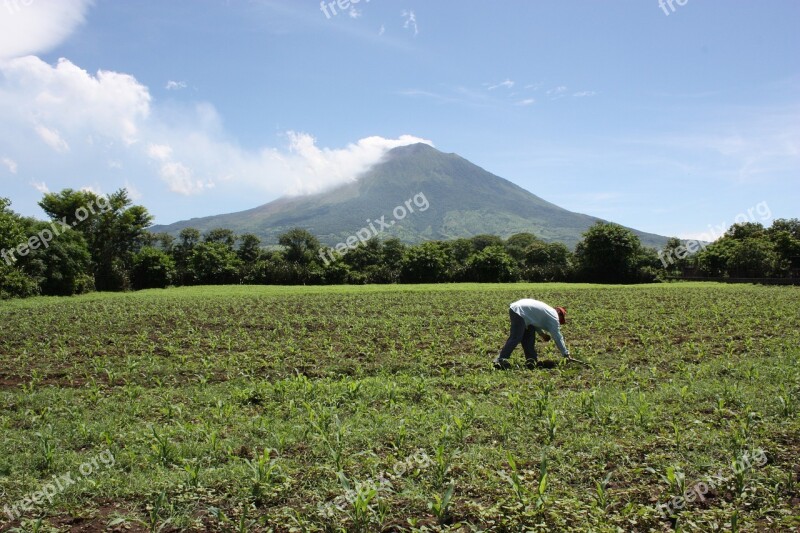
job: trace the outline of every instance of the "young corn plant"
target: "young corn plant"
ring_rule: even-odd
[[[519,473],[516,461],[509,451],[507,458],[511,472],[510,474],[501,473],[501,477],[505,478],[509,483],[516,500],[524,509],[534,505],[537,510],[543,508],[546,502],[546,493],[548,485],[548,457],[544,455],[540,464],[540,471],[535,491],[530,491],[525,487],[524,482]]]
[[[350,505],[347,509],[348,516],[352,522],[352,528],[347,531],[365,532],[370,531],[370,526],[374,512],[372,506],[373,502],[378,496],[378,491],[373,483],[356,483],[354,486],[341,470],[336,474],[346,494],[346,499]]]
[[[744,465],[739,463],[734,456],[731,464],[731,468],[733,472],[734,487],[736,496],[741,496],[744,492],[746,487],[748,470]]]
[[[451,467],[451,455],[446,451],[447,449],[444,443],[440,442],[435,451],[434,458],[434,479],[437,486],[441,486],[445,484],[446,479]]]
[[[681,450],[682,440],[682,431],[679,425],[673,421],[671,424],[673,431],[673,436],[675,444],[677,450]]]
[[[433,501],[428,503],[428,508],[437,519],[439,525],[445,525],[449,519],[449,508],[454,490],[454,484],[450,484],[441,495],[435,493]]]
[[[267,489],[279,475],[280,471],[275,459],[271,459],[271,450],[265,449],[262,454],[253,461],[246,459],[244,460],[250,470],[251,494],[256,504],[259,505],[263,504],[268,494]]]
[[[335,472],[339,472],[343,470],[345,460],[344,449],[344,429],[338,415],[332,415],[329,410],[325,409],[317,411],[307,404],[309,415],[310,424],[317,436],[322,442],[331,459]]]
[[[554,440],[557,432],[558,427],[557,414],[556,410],[550,406],[547,410],[545,418],[545,423],[547,438],[547,443],[551,445]]]
[[[740,518],[738,509],[735,509],[731,517],[731,533],[738,533],[739,529],[739,518]]]
[[[611,502],[608,492],[607,487],[612,474],[610,473],[601,481],[595,481],[596,490],[594,496],[595,507],[604,514],[605,512]]]
[[[519,414],[522,412],[522,408],[523,404],[522,401],[522,397],[519,393],[513,392],[504,392],[503,395],[507,397],[508,400],[511,407],[512,413]]]
[[[200,472],[202,467],[198,461],[194,459],[190,460],[185,460],[183,467],[183,469],[187,474],[187,478],[186,482],[188,486],[195,487],[199,486],[199,482]]]
[[[505,478],[509,483],[516,500],[523,508],[528,506],[530,500],[530,496],[521,479],[515,459],[511,452],[507,453],[507,460],[512,473],[506,474],[501,471],[501,476]]]
[[[685,475],[679,467],[670,466],[666,470],[666,474],[664,477],[669,485],[669,490],[676,496],[682,496],[685,492]]]
[[[146,519],[143,523],[149,532],[154,533],[159,532],[167,528],[173,520],[170,515],[165,519],[161,521],[161,514],[171,515],[174,510],[174,506],[169,500],[165,492],[161,491],[146,508],[147,512]]]
[[[55,458],[55,448],[52,440],[49,435],[38,432],[35,434],[39,441],[41,456],[40,466],[42,471],[46,472],[53,469]]]
[[[581,408],[582,413],[589,418],[595,418],[597,414],[597,407],[596,392],[597,391],[593,390],[589,392],[582,392],[580,396]]]
[[[646,400],[645,394],[640,392],[638,395],[638,399],[636,403],[636,407],[635,420],[638,425],[646,429],[649,423],[651,410],[651,405]]]
[[[549,476],[548,471],[548,459],[547,455],[544,455],[541,460],[539,478],[536,490],[536,500],[535,505],[537,509],[542,509],[546,502],[546,493],[548,485],[548,480]]]
[[[454,438],[459,444],[463,444],[465,441],[467,431],[469,427],[469,421],[465,418],[459,417],[454,415],[452,418],[452,426],[454,430]]]
[[[551,394],[553,390],[553,386],[548,382],[543,388],[539,396],[534,399],[533,406],[534,416],[538,418],[542,416],[548,409],[550,405]]]
[[[175,451],[167,436],[159,434],[156,428],[152,427],[153,438],[153,442],[151,445],[151,449],[157,462],[165,466],[167,466],[173,463],[175,455]]]
[[[794,416],[797,409],[795,400],[791,392],[787,391],[785,385],[781,385],[781,393],[778,397],[778,411],[779,415],[785,418],[790,418]]]

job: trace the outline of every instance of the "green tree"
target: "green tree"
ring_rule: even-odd
[[[696,255],[694,259],[700,271],[704,276],[715,277],[727,276],[730,263],[738,243],[732,239],[724,236],[707,246]]]
[[[342,258],[334,257],[334,260],[327,263],[323,266],[323,275],[325,284],[334,285],[346,284],[350,280],[351,272],[350,268],[347,263],[344,262]]]
[[[474,253],[475,249],[471,240],[466,238],[460,238],[449,241],[445,241],[449,249],[449,254],[453,261],[465,265],[470,256]]]
[[[637,260],[641,248],[641,244],[637,236],[631,231],[617,224],[612,223],[598,222],[587,230],[583,235],[583,239],[576,247],[575,256],[579,265],[581,277],[588,281],[607,283],[622,283],[635,281],[637,276]]]
[[[487,247],[471,256],[468,260],[467,265],[467,276],[472,281],[487,283],[515,281],[517,275],[516,262],[506,251],[503,246],[495,245]]]
[[[767,231],[768,238],[774,244],[776,253],[779,255],[783,263],[793,270],[800,269],[800,219],[777,219]]]
[[[39,204],[53,221],[64,221],[85,237],[92,259],[96,286],[98,290],[122,290],[128,287],[133,256],[142,246],[147,239],[147,228],[153,219],[144,207],[133,205],[125,189],[121,189],[104,198],[89,191],[76,191],[69,188],[57,193],[47,193]]]
[[[779,254],[775,251],[775,244],[762,237],[749,237],[738,241],[733,248],[727,266],[727,271],[730,276],[752,278],[770,277],[781,274],[785,268],[781,261]]]
[[[80,233],[73,231],[67,231],[47,243],[47,246],[40,246],[26,255],[24,269],[33,277],[37,279],[43,295],[68,296],[88,292],[94,289],[94,278],[92,274],[92,266],[91,255],[84,237]],[[45,230],[51,230],[51,224],[29,219],[28,235],[44,235]]]
[[[508,238],[505,243],[506,250],[518,263],[520,266],[525,261],[526,251],[532,245],[542,242],[536,236],[531,233],[518,233]]]
[[[747,222],[745,223],[738,223],[731,226],[728,230],[725,235],[726,236],[732,239],[741,241],[746,239],[755,238],[760,238],[765,236],[766,230],[762,224],[753,222]]]
[[[173,245],[172,254],[176,267],[175,282],[181,285],[186,285],[192,283],[195,278],[190,261],[195,247],[200,241],[201,235],[197,229],[193,228],[185,228],[180,231],[177,244]]]
[[[238,283],[238,275],[241,263],[235,252],[225,244],[220,242],[203,242],[194,246],[189,261],[194,282],[201,285],[224,284]]]
[[[677,276],[681,274],[684,267],[688,266],[690,262],[685,245],[678,237],[670,237],[663,248],[657,252],[661,268],[669,275]]]
[[[31,296],[37,294],[40,289],[36,280],[24,271],[14,250],[21,244],[27,241],[28,237],[26,232],[24,219],[10,209],[11,202],[6,198],[0,197],[0,254],[0,299]]]
[[[473,246],[473,250],[476,252],[481,252],[486,248],[490,246],[503,246],[504,244],[503,239],[499,236],[488,234],[480,234],[474,236],[469,239]]]
[[[366,272],[368,267],[379,265],[382,261],[383,245],[382,241],[377,237],[372,237],[363,244],[356,247],[343,256],[344,262],[348,264],[352,270],[359,272]]]
[[[565,245],[561,243],[546,243],[538,240],[526,248],[523,263],[523,277],[530,281],[565,281],[571,276],[571,254]]]
[[[221,243],[229,248],[233,249],[237,239],[235,234],[231,229],[217,228],[204,233],[203,241],[207,243]]]
[[[392,237],[384,241],[382,251],[381,265],[383,269],[382,282],[387,283],[395,283],[399,282],[401,277],[402,263],[407,248],[405,244],[397,238]]]
[[[174,259],[167,253],[159,249],[152,247],[144,247],[134,255],[132,274],[132,284],[134,289],[165,288],[173,282],[176,274],[176,269]]]
[[[306,266],[319,261],[319,250],[321,246],[319,240],[312,234],[306,230],[299,228],[293,228],[279,237],[279,244],[283,246],[285,257],[288,262]]]
[[[261,251],[261,241],[255,234],[244,234],[239,237],[240,244],[237,253],[238,257],[245,263],[250,264],[255,263],[259,258]]]
[[[749,223],[735,224],[719,239],[697,254],[696,262],[701,272],[705,275],[715,277],[738,277],[755,278],[785,276],[799,262],[796,254],[800,253],[800,241],[793,236],[800,233],[800,223],[797,219],[789,220],[782,219],[774,222],[768,230],[758,223]]]
[[[241,270],[240,277],[242,282],[246,284],[257,283],[259,270],[258,265],[258,261],[261,256],[261,241],[256,235],[250,234],[244,234],[239,237],[239,246],[236,251],[237,255],[241,262]]]
[[[407,283],[433,283],[446,281],[445,275],[447,266],[448,258],[441,244],[436,242],[426,242],[407,249],[402,262],[401,271],[402,280]]]

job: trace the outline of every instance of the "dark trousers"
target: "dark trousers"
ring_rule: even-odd
[[[522,343],[525,356],[528,362],[536,362],[537,358],[537,354],[535,348],[535,330],[531,327],[526,327],[524,320],[520,315],[516,314],[513,310],[509,309],[510,322],[511,324],[509,337],[505,345],[498,356],[498,361],[507,360],[517,345]]]

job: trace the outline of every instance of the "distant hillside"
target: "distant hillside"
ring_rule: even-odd
[[[415,211],[385,231],[383,237],[395,236],[410,244],[430,240],[444,240],[486,233],[506,237],[521,232],[530,232],[547,241],[558,241],[574,248],[585,230],[600,219],[561,208],[504,179],[490,173],[455,154],[445,154],[425,144],[416,144],[391,150],[382,161],[355,181],[318,194],[295,197],[285,197],[247,211],[192,219],[150,229],[154,232],[166,232],[176,235],[182,228],[193,227],[201,231],[217,228],[228,228],[238,233],[254,233],[266,244],[276,243],[279,235],[294,227],[306,228],[326,244],[333,246],[384,215],[386,223],[393,219],[393,209],[422,192],[430,207],[422,213],[412,202]],[[633,230],[646,246],[661,247],[666,243],[666,237]]]

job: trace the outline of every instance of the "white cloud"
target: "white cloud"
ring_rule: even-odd
[[[688,240],[699,241],[712,242],[718,239],[721,235],[709,230],[710,231],[698,232],[680,232],[677,236],[678,238]]]
[[[104,196],[104,194],[100,188],[92,186],[84,186],[79,189],[84,192],[90,192],[96,195],[100,196]]]
[[[66,40],[84,20],[86,12],[93,2],[92,0],[3,0],[0,12],[0,61],[6,60],[30,54],[43,53],[49,51]]]
[[[574,97],[588,97],[596,95],[596,91],[581,91],[573,94]]]
[[[489,91],[502,87],[509,89],[513,88],[515,84],[515,82],[509,79],[506,79],[506,80],[495,85],[489,86],[488,89]]]
[[[379,36],[383,36],[385,34],[386,30],[385,25],[381,25],[381,26],[378,33]]]
[[[517,102],[516,105],[521,106],[529,106],[535,103],[535,99],[525,99]]]
[[[152,144],[148,146],[147,153],[150,158],[160,161],[165,161],[169,159],[173,151],[171,147],[167,145]]]
[[[183,81],[177,81],[169,80],[165,86],[166,90],[179,90],[184,89],[187,87],[187,83]]]
[[[3,157],[1,161],[4,166],[8,169],[10,173],[15,174],[17,173],[18,168],[18,164],[12,159],[8,157]]]
[[[225,130],[223,121],[212,104],[205,102],[164,110],[154,102],[148,89],[131,76],[122,73],[101,71],[94,76],[64,58],[53,66],[30,55],[0,65],[0,141],[0,145],[14,151],[14,159],[29,172],[48,177],[48,183],[54,190],[75,186],[75,181],[95,176],[104,188],[117,189],[126,181],[150,199],[164,192],[180,195],[206,194],[213,188],[215,196],[244,199],[255,204],[266,202],[278,195],[315,192],[353,179],[376,163],[392,148],[427,140],[408,135],[391,139],[375,136],[365,138],[341,148],[321,147],[309,133],[288,132],[282,139],[282,146],[243,147]],[[53,149],[63,155],[52,158]],[[110,167],[124,172],[109,172]]]
[[[271,155],[278,158],[295,177],[290,192],[296,194],[317,192],[330,186],[353,180],[380,160],[390,149],[420,142],[432,145],[430,141],[409,135],[404,135],[397,139],[391,139],[375,136],[362,139],[341,149],[318,148],[315,137],[305,133],[289,132],[288,137],[290,142],[289,155],[283,155],[274,150]]]
[[[137,201],[141,200],[144,196],[137,187],[132,184],[127,180],[124,183],[124,188],[127,190],[129,198],[133,201]]]
[[[361,17],[362,16],[362,12],[354,7],[350,7],[352,8],[348,11],[350,18],[356,19]]]
[[[40,138],[49,146],[58,153],[67,153],[70,149],[68,143],[62,138],[60,133],[58,130],[49,128],[38,124],[35,129]]]
[[[670,163],[685,165],[693,163],[693,172],[706,175],[718,175],[738,183],[752,182],[756,183],[762,180],[776,180],[783,175],[796,175],[800,158],[800,107],[794,106],[729,111],[730,121],[648,138],[628,139],[624,141],[640,150],[642,145],[659,151],[666,150]],[[672,154],[681,154],[679,162]]]
[[[29,56],[0,64],[0,75],[6,79],[0,83],[0,118],[6,124],[15,122],[30,127],[31,117],[36,117],[38,124],[47,124],[46,129],[59,133],[65,143],[57,143],[62,149],[72,137],[67,132],[81,139],[103,137],[128,144],[136,143],[142,122],[149,116],[151,99],[148,89],[126,74],[101,70],[96,75],[92,75],[65,59],[60,59],[55,66],[49,65],[37,57]],[[54,141],[54,136],[39,130],[39,135],[48,142]]]
[[[405,20],[403,26],[406,29],[412,29],[415,36],[419,34],[419,29],[417,23],[417,19],[414,11],[404,11],[400,14]]]
[[[558,86],[549,90],[548,89],[547,94],[552,96],[556,96],[564,94],[567,90],[567,86]]]
[[[44,182],[31,182],[31,186],[32,186],[38,191],[43,194],[46,194],[50,192],[49,188],[47,186]]]
[[[183,163],[172,159],[173,150],[171,146],[162,144],[150,144],[147,149],[147,153],[150,158],[160,164],[159,171],[160,177],[168,184],[170,191],[183,195],[191,195],[198,194],[210,188],[214,188],[214,183],[210,181],[204,181],[195,179],[191,169]]]
[[[163,164],[160,169],[160,175],[164,181],[168,183],[170,191],[183,195],[191,195],[198,194],[206,190],[214,187],[214,183],[210,181],[205,181],[195,179],[191,170],[187,166],[180,162],[174,162],[170,161]]]

